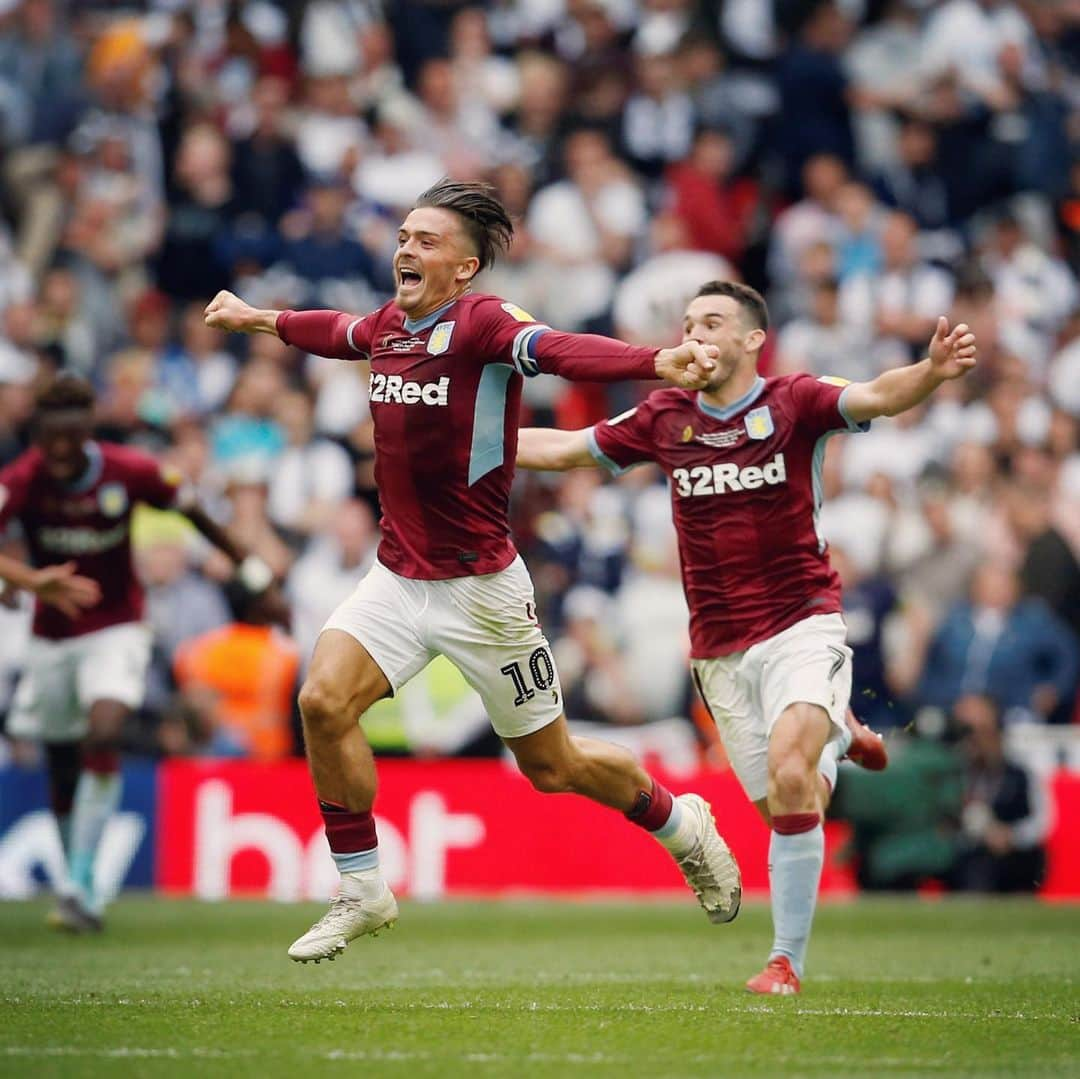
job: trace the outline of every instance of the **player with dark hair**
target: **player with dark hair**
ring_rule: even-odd
[[[0,472],[0,529],[19,520],[30,563],[0,555],[0,580],[33,593],[37,600],[26,668],[19,683],[6,733],[45,743],[52,805],[66,859],[67,879],[58,884],[58,905],[50,917],[51,924],[74,931],[101,929],[104,899],[94,885],[94,864],[100,840],[121,794],[119,747],[124,719],[142,702],[151,642],[143,618],[143,591],[131,565],[130,520],[135,503],[180,510],[204,536],[240,566],[239,577],[254,591],[270,586],[272,573],[258,558],[246,557],[183,488],[180,478],[141,451],[93,440],[94,392],[86,380],[62,373],[38,395],[33,420],[34,446]]]
[[[380,875],[372,806],[376,788],[375,763],[357,719],[378,699],[396,691],[436,655],[447,655],[482,697],[490,720],[534,786],[545,793],[573,791],[616,809],[657,837],[672,853],[712,922],[730,921],[738,911],[741,889],[737,865],[716,829],[707,802],[693,794],[673,799],[626,750],[604,742],[569,736],[550,648],[536,617],[532,583],[509,534],[508,503],[514,464],[522,381],[543,372],[592,381],[663,378],[688,388],[703,385],[716,351],[693,340],[673,349],[634,348],[603,337],[556,332],[499,297],[471,293],[472,278],[511,240],[512,222],[487,185],[440,182],[420,197],[399,230],[395,264],[396,298],[364,318],[334,312],[256,311],[230,293],[220,293],[207,308],[207,323],[231,331],[271,333],[313,354],[370,362],[370,401],[375,430],[376,478],[384,513],[377,563],[355,592],[332,614],[317,643],[300,700],[308,758],[333,857],[342,875],[341,890],[327,914],[289,948],[299,962],[334,957],[353,939],[396,920],[396,900]]]
[[[817,526],[821,497],[820,475],[825,441],[837,432],[867,430],[870,420],[914,408],[944,381],[961,377],[975,364],[975,338],[962,323],[951,331],[942,317],[922,363],[886,372],[867,384],[802,374],[766,379],[756,372],[768,325],[766,303],[754,289],[734,282],[710,282],[702,287],[685,312],[684,341],[716,346],[717,365],[701,392],[663,388],[629,411],[585,431],[526,429],[519,434],[517,465],[542,471],[601,465],[616,474],[644,461],[656,462],[668,476],[690,622],[692,672],[743,788],[772,829],[769,862],[775,937],[767,967],[747,984],[753,993],[798,993],[824,856],[822,814],[836,782],[836,760],[845,755],[874,771],[887,764],[882,740],[850,715],[851,656],[842,615],[840,584]]]

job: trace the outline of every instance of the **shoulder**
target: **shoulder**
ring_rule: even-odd
[[[498,317],[507,318],[523,323],[532,323],[537,321],[530,313],[515,303],[493,294],[479,293],[468,293],[459,299],[456,310],[482,317]]]
[[[161,466],[157,459],[147,452],[127,445],[105,442],[98,442],[104,464],[112,470],[120,473],[135,472],[141,473],[148,469],[157,469]]]
[[[0,482],[7,484],[15,482],[30,483],[44,472],[44,457],[36,447],[32,447],[19,455],[0,470]]]

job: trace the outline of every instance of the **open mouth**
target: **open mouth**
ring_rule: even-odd
[[[419,286],[422,281],[421,273],[411,268],[401,267],[398,274],[400,286],[405,289],[413,288]]]

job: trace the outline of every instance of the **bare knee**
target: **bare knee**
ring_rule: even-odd
[[[331,736],[340,735],[355,725],[358,715],[352,714],[351,703],[347,695],[336,690],[321,679],[307,678],[299,692],[298,703],[306,730],[313,735]]]
[[[774,814],[778,812],[796,812],[810,806],[816,806],[819,800],[818,796],[817,775],[815,764],[799,752],[793,751],[784,755],[770,767],[769,788],[769,804]]]

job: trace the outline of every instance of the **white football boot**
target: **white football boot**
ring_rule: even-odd
[[[738,914],[741,902],[741,876],[737,861],[718,832],[708,803],[699,794],[687,793],[676,797],[684,813],[691,815],[696,824],[694,842],[688,851],[675,859],[686,880],[711,922],[719,924],[732,921]]]
[[[289,948],[288,954],[294,961],[319,963],[322,959],[333,960],[345,949],[349,942],[364,935],[376,936],[382,928],[392,928],[398,917],[398,906],[391,890],[387,886],[381,895],[373,900],[339,895],[330,900],[330,908],[316,923]]]

